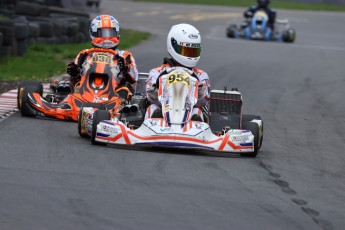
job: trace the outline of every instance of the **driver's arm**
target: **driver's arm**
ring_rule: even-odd
[[[202,73],[198,78],[199,78],[199,87],[198,96],[198,100],[195,106],[196,107],[201,108],[205,106],[207,106],[210,96],[210,81],[207,73],[203,72]],[[203,88],[200,88],[201,87]]]
[[[158,105],[160,104],[158,100],[158,90],[157,81],[162,72],[166,72],[160,67],[156,68],[155,68],[149,71],[149,75],[146,81],[146,94],[147,98],[150,103],[150,104],[154,104]]]
[[[126,51],[124,51],[121,57],[121,55],[120,54],[120,58],[123,58],[123,62],[125,62],[121,65],[125,65],[121,71],[126,81],[127,81],[131,84],[133,84],[137,82],[138,78],[138,71],[137,69],[135,60],[130,52]]]
[[[248,8],[243,14],[243,15],[246,19],[251,18],[252,18],[256,10],[255,7],[251,6],[253,7]]]

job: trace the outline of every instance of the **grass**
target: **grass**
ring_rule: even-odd
[[[25,80],[23,79],[40,80],[44,81],[54,76],[65,73],[66,63],[73,60],[81,50],[92,47],[90,41],[85,43],[75,44],[47,45],[39,44],[30,46],[26,54],[21,57],[9,57],[0,59],[0,80]],[[129,30],[121,30],[121,41],[118,49],[126,49],[137,44],[141,41],[150,38],[148,33]]]
[[[0,13],[0,19],[8,19],[8,16],[4,15]]]
[[[271,8],[282,9],[305,10],[313,10],[336,11],[345,11],[345,5],[331,5],[327,4],[309,3],[303,3],[284,0],[279,1],[275,0],[270,4]],[[218,5],[228,6],[245,7],[249,7],[257,2],[254,0],[133,0],[139,2],[162,2],[193,4],[197,4]]]

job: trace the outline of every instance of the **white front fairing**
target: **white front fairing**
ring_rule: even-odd
[[[182,124],[187,122],[190,116],[193,107],[197,101],[197,95],[198,81],[197,79],[192,77],[186,72],[177,69],[173,71],[168,74],[164,75],[159,78],[159,89],[158,98],[162,106],[162,110],[164,119],[169,123],[174,124]]]
[[[143,124],[138,129],[134,130],[129,129],[121,121],[117,120],[102,121],[97,126],[97,131],[95,139],[97,142],[101,142],[114,144],[135,145],[145,145],[158,146],[175,147],[194,148],[228,152],[237,152],[241,153],[254,151],[254,137],[250,131],[246,130],[230,130],[225,134],[221,136],[214,135],[207,123],[194,121],[189,121],[183,125],[172,124],[169,126],[164,119],[158,118],[146,119]]]
[[[190,117],[191,111],[197,101],[198,93],[198,80],[190,76],[188,72],[176,69],[159,78],[159,86],[158,97],[162,106],[163,118],[154,118],[146,119],[138,129],[132,130],[116,118],[100,122],[97,126],[95,141],[100,142],[116,144],[133,145],[143,145],[193,148],[229,152],[254,152],[254,136],[250,131],[246,130],[233,129],[220,136],[213,134],[208,124],[203,122],[195,121],[191,121]]]

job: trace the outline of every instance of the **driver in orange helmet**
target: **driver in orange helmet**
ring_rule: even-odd
[[[128,51],[120,50],[117,48],[120,42],[120,28],[119,23],[113,16],[109,15],[99,15],[93,19],[90,25],[89,32],[92,44],[94,48],[99,48],[115,50],[118,55],[115,57],[117,60],[120,68],[120,72],[116,79],[117,84],[118,88],[125,85],[127,81],[131,84],[137,82],[138,78],[138,73],[135,61],[132,54]],[[80,77],[80,72],[83,64],[88,55],[88,49],[80,51],[79,53],[74,61],[69,63],[66,70],[67,74],[70,75],[70,83],[72,84],[75,91],[78,91],[78,88],[81,76]],[[69,79],[65,79],[61,82],[69,81]]]

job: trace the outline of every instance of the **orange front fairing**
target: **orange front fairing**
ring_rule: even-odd
[[[31,106],[44,116],[58,119],[67,120],[77,121],[80,108],[84,103],[89,102],[84,100],[80,94],[71,94],[66,97],[61,103],[56,104],[50,103],[46,101],[37,93],[31,93],[30,98]],[[103,103],[108,110],[110,110],[120,105],[123,99],[118,97],[113,97]]]
[[[85,103],[95,103],[104,104],[107,109],[110,110],[120,105],[125,100],[117,95],[116,91],[118,82],[116,82],[117,76],[119,73],[119,68],[116,59],[117,54],[114,50],[96,49],[90,49],[82,68],[79,92],[70,94],[62,101],[59,103],[51,103],[45,100],[37,93],[30,93],[29,97],[31,107],[37,111],[39,115],[60,119],[77,121],[81,106]]]

